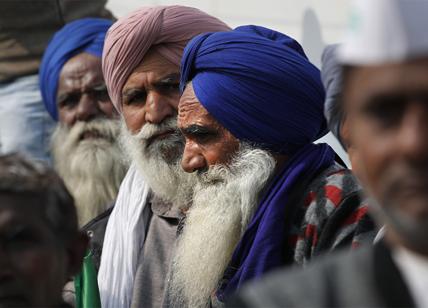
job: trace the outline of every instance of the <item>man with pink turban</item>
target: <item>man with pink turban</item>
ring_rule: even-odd
[[[119,20],[108,31],[105,42],[103,54],[103,71],[106,83],[112,102],[123,118],[122,141],[132,165],[121,186],[116,203],[107,226],[98,280],[103,307],[159,307],[167,305],[169,270],[176,238],[183,224],[184,213],[190,206],[195,179],[193,174],[187,174],[181,169],[180,162],[185,142],[176,127],[177,108],[180,96],[179,87],[180,76],[179,65],[183,50],[188,41],[198,34],[206,32],[226,31],[230,28],[219,20],[195,8],[179,6],[158,6],[142,8]]]

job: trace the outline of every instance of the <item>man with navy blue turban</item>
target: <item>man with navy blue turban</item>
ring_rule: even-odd
[[[294,263],[303,265],[314,256],[343,246],[354,247],[371,235],[372,224],[366,218],[367,207],[359,202],[358,195],[360,188],[349,170],[335,162],[335,153],[328,145],[312,143],[327,132],[323,111],[325,97],[319,70],[309,62],[301,46],[293,39],[279,32],[256,26],[244,26],[229,32],[208,33],[197,36],[186,47],[182,60],[180,86],[184,91],[179,104],[178,126],[186,140],[182,163],[184,170],[198,175],[192,206],[187,212],[185,223],[177,244],[171,286],[171,297],[174,304],[192,307],[206,306],[210,299],[223,301],[245,283],[281,266]]]
[[[52,138],[52,151],[55,167],[65,182],[76,202],[80,227],[84,225],[108,209],[117,196],[118,190],[127,168],[122,156],[118,142],[118,138],[120,130],[119,118],[112,104],[106,89],[101,67],[101,58],[105,36],[107,31],[112,24],[111,20],[96,18],[84,18],[67,24],[53,36],[44,54],[40,68],[40,88],[45,106],[52,118],[59,122]]]

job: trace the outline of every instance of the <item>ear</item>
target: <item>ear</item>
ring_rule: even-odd
[[[73,240],[71,240],[69,246],[67,250],[68,258],[68,273],[69,277],[76,275],[81,269],[83,261],[86,251],[88,247],[89,239],[86,233],[79,231]]]

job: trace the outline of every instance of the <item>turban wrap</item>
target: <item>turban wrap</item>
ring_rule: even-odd
[[[39,75],[40,77],[40,88],[46,109],[54,120],[58,120],[58,114],[56,100],[59,78],[62,68],[67,61],[74,56],[82,52],[86,52],[101,58],[105,35],[108,29],[113,24],[110,20],[98,18],[84,18],[69,23],[56,33],[51,40],[44,54],[40,67]]]
[[[275,152],[289,154],[324,135],[327,131],[323,110],[325,96],[319,70],[309,62],[301,46],[293,39],[281,33],[258,26],[244,26],[228,32],[210,33],[197,36],[187,45],[182,58],[181,77],[180,85],[182,90],[188,81],[192,81],[194,91],[199,101],[208,111],[213,116],[238,139],[257,144]]]
[[[264,190],[254,214],[235,250],[229,265],[217,291],[218,298],[222,301],[247,281],[260,277],[268,271],[283,266],[290,249],[287,245],[287,236],[292,226],[292,220],[311,181],[319,174],[334,163],[335,152],[326,144],[311,143],[326,133],[326,125],[323,113],[324,101],[324,92],[319,70],[308,61],[300,45],[290,37],[272,30],[255,26],[244,26],[228,32],[205,34],[195,37],[186,47],[182,60],[180,87],[184,88],[187,82],[191,80],[197,98],[213,117],[217,120],[237,138],[261,145],[269,150],[288,154],[288,158],[285,164]]]
[[[321,61],[322,63],[321,76],[326,92],[326,97],[324,111],[325,116],[330,130],[339,141],[346,150],[346,147],[340,135],[340,130],[344,119],[343,108],[340,103],[340,100],[342,88],[342,67],[338,62],[337,55],[338,45],[328,45],[323,52]]]
[[[114,105],[120,113],[122,109],[121,92],[123,87],[130,75],[141,62],[143,58],[149,50],[154,50],[171,63],[179,66],[183,50],[188,41],[196,35],[204,32],[225,31],[230,29],[225,23],[195,8],[173,5],[175,6],[166,6],[144,7],[117,21],[109,30],[106,38],[103,56],[103,71],[110,97]]]

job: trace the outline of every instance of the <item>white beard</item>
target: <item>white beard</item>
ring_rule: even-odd
[[[127,170],[128,166],[123,157],[118,140],[120,129],[120,120],[98,119],[90,122],[76,122],[71,128],[62,124],[58,125],[52,137],[52,149],[55,168],[74,197],[78,213],[79,225],[82,226],[106,210],[116,198],[121,182]],[[91,138],[80,140],[86,132],[92,132],[100,136],[99,138]]]
[[[180,208],[187,208],[191,203],[194,184],[196,183],[196,175],[187,173],[181,168],[181,159],[184,147],[184,142],[183,138],[177,129],[176,117],[170,117],[158,125],[156,124],[146,123],[136,135],[129,132],[125,125],[122,125],[121,141],[131,161],[135,162],[139,170],[153,192],[164,200]],[[156,140],[148,145],[148,140],[155,135],[170,130],[176,131],[175,133],[161,140]]]
[[[206,307],[212,294],[217,288],[236,246],[247,226],[258,204],[261,191],[265,187],[275,168],[275,160],[268,152],[243,145],[230,166],[217,165],[211,168],[204,174],[199,175],[194,194],[194,202],[188,213],[183,231],[178,240],[178,244],[171,271],[172,277],[169,289],[172,299],[176,307]]]

